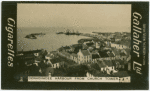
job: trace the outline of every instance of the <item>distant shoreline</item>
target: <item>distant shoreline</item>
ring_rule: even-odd
[[[33,34],[26,35],[25,38],[33,39],[37,39],[37,36],[41,35],[42,36],[47,34],[44,33],[31,33]]]

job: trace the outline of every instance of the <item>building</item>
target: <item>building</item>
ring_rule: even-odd
[[[115,55],[113,51],[111,50],[102,50],[104,51],[99,51],[99,55],[102,57],[99,59],[104,60],[114,60],[115,59]]]
[[[70,55],[71,59],[72,60],[77,63],[78,63],[78,55],[74,53],[73,53]]]
[[[82,45],[83,49],[87,49],[95,44],[92,42],[84,42]]]
[[[17,56],[16,54],[17,60],[17,64],[21,66],[29,66],[34,65],[32,64],[36,62],[36,58],[40,56],[40,52],[43,50],[34,50],[32,51],[21,51],[17,52]]]
[[[64,67],[64,62],[59,59],[55,58],[56,59],[52,59],[51,58],[50,63],[52,66],[52,68],[59,68]]]
[[[97,63],[97,61],[100,57],[101,56],[97,53],[91,54],[92,56],[92,63]]]
[[[106,72],[106,65],[104,61],[98,61],[97,63],[100,69],[100,71],[104,72],[105,70]]]
[[[110,72],[115,70],[115,67],[112,61],[113,60],[103,60],[106,66],[106,70],[107,74],[111,74],[112,73]]]
[[[67,52],[71,51],[71,48],[69,46],[65,46],[65,48],[64,46],[62,51]]]
[[[82,44],[74,44],[70,46],[71,50],[70,48],[70,52],[76,53],[76,55],[79,51],[79,49],[82,49]]]
[[[124,60],[114,60],[115,70],[121,69],[125,69],[125,66],[128,62]]]
[[[120,50],[115,48],[111,48],[115,56],[115,59],[120,59]]]
[[[86,63],[91,61],[92,59],[90,52],[87,50],[81,50],[81,48],[77,54],[78,56],[78,61],[81,63]]]
[[[43,71],[42,72],[44,76],[50,76],[48,75],[53,76],[54,72],[54,69],[51,67],[50,67],[43,69]]]
[[[121,60],[126,60],[127,59],[127,55],[123,52],[121,52],[120,55]]]
[[[98,61],[96,62],[98,63],[91,64],[91,67],[95,69],[100,71],[101,72],[108,74],[112,74],[110,73],[115,71],[115,67],[112,61],[110,60],[100,60]]]

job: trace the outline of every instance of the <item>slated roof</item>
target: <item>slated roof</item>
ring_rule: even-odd
[[[51,57],[51,54],[48,54],[45,56],[50,57]]]
[[[64,61],[59,60],[61,59],[56,58],[54,59],[52,59],[50,60],[52,64],[63,62]]]
[[[131,53],[131,49],[124,49],[127,53],[127,55],[130,55]]]
[[[82,54],[85,56],[90,55],[89,51],[87,50],[81,50]]]
[[[91,53],[93,54],[98,53],[98,50],[93,50]]]
[[[123,65],[127,62],[120,60],[115,60],[115,63],[120,63],[118,64]]]
[[[110,55],[108,56],[111,57],[115,57],[115,55],[111,52],[106,54]]]
[[[108,67],[111,66],[113,66],[113,62],[110,60],[103,60]]]
[[[92,43],[86,43],[87,46],[91,46],[95,43],[90,42]]]
[[[71,55],[75,57],[77,57],[77,54],[73,53]]]
[[[84,49],[88,49],[90,47],[88,46],[84,44],[83,43],[83,47]]]
[[[98,67],[106,67],[106,65],[104,61],[99,61],[96,63],[100,66]]]
[[[111,75],[105,74],[101,72],[100,72],[97,70],[89,70],[88,73],[89,73],[96,77],[111,77]]]
[[[121,39],[123,37],[121,36],[115,36],[116,39]]]
[[[121,54],[120,52],[120,56],[126,56],[126,55],[123,51]]]
[[[68,56],[70,56],[70,53],[66,52],[61,52],[61,54]]]
[[[69,47],[75,47],[73,48],[79,47],[83,46],[81,45],[83,44],[74,44]]]
[[[98,64],[96,63],[92,63],[91,65],[90,63],[90,68],[93,68],[97,70],[100,70],[100,68]]]
[[[103,57],[109,57],[109,56],[106,51],[99,51],[100,56]]]
[[[92,59],[100,58],[101,57],[97,54],[92,54]]]
[[[115,48],[111,48],[115,55],[120,55],[120,50]]]

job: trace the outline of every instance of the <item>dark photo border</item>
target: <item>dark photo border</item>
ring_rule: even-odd
[[[44,90],[48,89],[50,90],[54,89],[73,90],[134,90],[148,90],[149,88],[149,74],[148,76],[149,71],[149,67],[148,65],[149,61],[148,57],[149,51],[149,23],[149,2],[110,2],[98,1],[93,2],[89,1],[83,2],[76,2],[68,1],[64,2],[52,1],[43,1],[45,2],[37,1],[3,1],[2,4],[2,15],[1,20],[2,18],[1,25],[2,23],[1,32],[1,40],[2,38],[1,47],[2,45],[1,52],[1,70],[2,68],[1,77],[1,85],[2,89],[16,89],[21,90],[30,89],[39,90],[44,89]],[[75,82],[15,82],[14,78],[13,77],[15,70],[18,70],[15,67],[16,63],[15,61],[16,59],[15,54],[17,50],[17,3],[33,3],[60,4],[131,4],[131,55],[131,63],[132,67],[131,73],[132,71],[133,75],[131,75],[131,83],[106,83],[90,82],[84,83],[86,82],[81,83]],[[142,42],[138,44],[139,49],[138,54],[134,52],[135,50],[134,46],[136,41],[136,44],[138,40],[135,40],[133,35],[135,31],[134,32],[135,26],[134,28],[135,22],[140,22],[136,26],[140,28],[143,28],[143,24],[145,24],[146,31],[145,36],[142,31],[139,35],[139,41],[141,41]],[[143,52],[143,43],[144,41],[146,46],[145,57],[145,62],[143,66],[143,57],[144,59]],[[13,37],[8,37],[8,36],[10,32],[6,30],[8,29],[6,28],[11,28],[13,31],[11,33]],[[10,51],[9,48],[8,44],[12,44],[13,48],[13,51]],[[139,13],[141,15],[139,16],[134,16],[135,12]],[[10,62],[9,56],[13,57],[13,58]],[[144,35],[145,37],[146,35],[146,40],[143,40]],[[9,23],[13,24],[13,26],[10,26]],[[140,64],[135,64],[138,63]]]

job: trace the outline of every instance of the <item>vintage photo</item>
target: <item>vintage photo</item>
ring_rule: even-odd
[[[120,89],[149,89],[148,85],[149,80],[148,75],[149,61],[148,57],[149,51],[149,21],[149,2],[53,2],[20,2],[2,2],[2,46],[1,50],[2,50],[1,56],[2,64],[2,85],[3,89],[47,89],[66,89],[64,90],[73,89],[87,90],[94,89],[92,90],[103,89],[117,90]]]
[[[53,77],[130,77],[131,61],[131,54],[130,56],[131,48],[131,4],[123,4],[125,5],[118,4],[114,5],[112,4],[106,5],[108,4],[97,4],[99,5],[93,4],[17,4],[17,63],[18,69],[16,72],[15,78],[19,81],[21,76],[46,76],[50,75]]]

